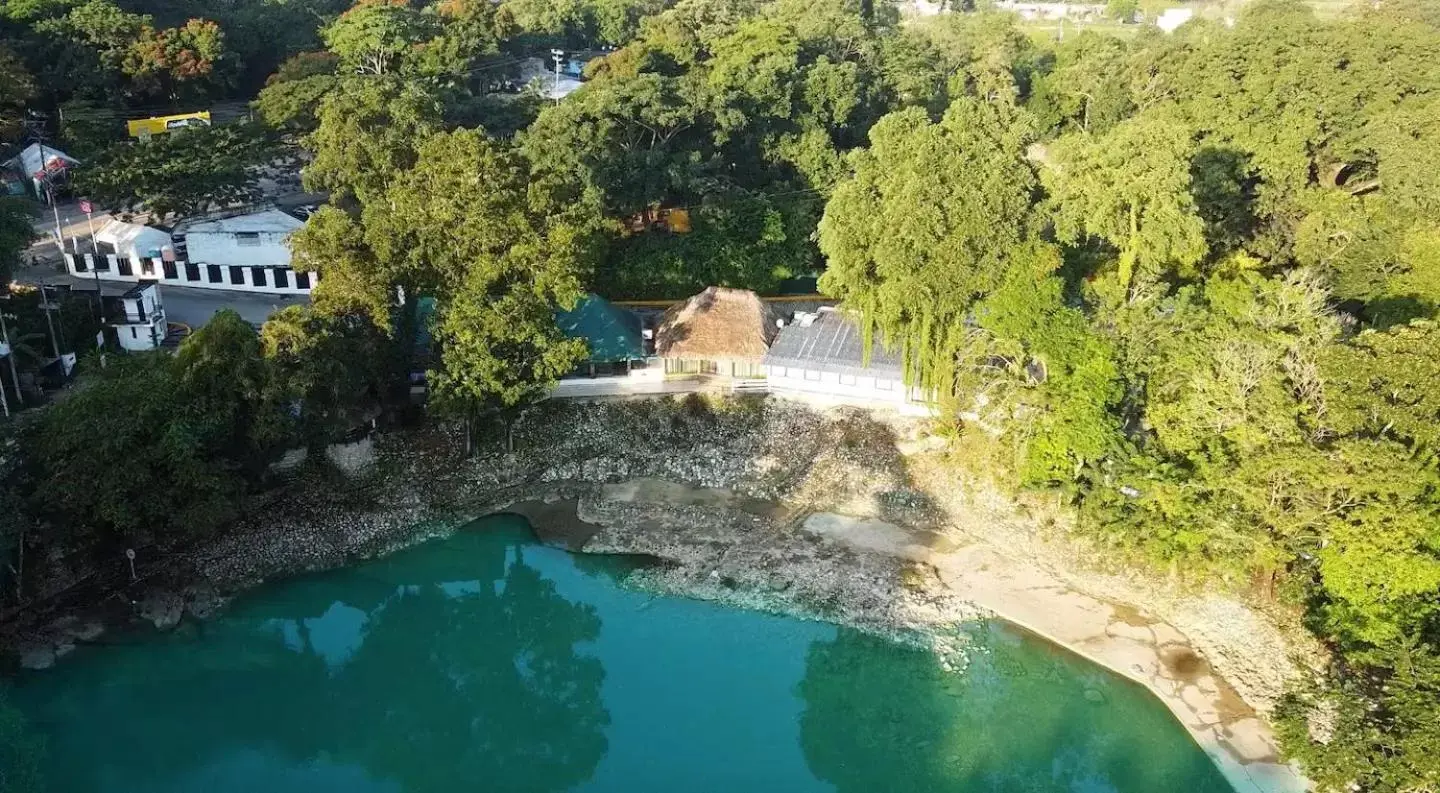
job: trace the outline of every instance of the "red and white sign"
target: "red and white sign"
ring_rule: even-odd
[[[79,207],[80,211],[88,215],[93,213],[93,206],[88,199],[81,199],[79,202]]]

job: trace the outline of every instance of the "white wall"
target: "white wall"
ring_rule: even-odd
[[[152,350],[158,347],[167,334],[167,324],[159,287],[150,287],[145,289],[136,297],[122,296],[120,299],[127,317],[146,318],[146,321],[115,325],[117,338],[121,348],[130,351]]]
[[[121,257],[112,255],[99,257],[107,266],[99,272],[101,281],[135,282],[154,280],[166,285],[272,294],[308,294],[318,280],[317,274],[309,273],[310,286],[303,288],[297,286],[296,273],[284,267],[287,287],[276,287],[274,267],[266,270],[263,286],[257,285],[254,272],[249,266],[240,269],[241,283],[234,285],[229,267],[220,265],[220,281],[215,283],[210,280],[210,271],[206,265],[197,265],[199,280],[192,281],[188,277],[186,262],[174,262],[175,278],[167,277],[164,262],[159,259],[145,260],[129,258],[130,275],[121,275],[119,267]],[[97,258],[92,254],[64,254],[68,272],[79,278],[93,278]]]
[[[290,233],[268,232],[258,232],[254,242],[242,245],[239,236],[232,232],[201,232],[185,232],[186,253],[190,261],[206,264],[254,266],[290,266],[291,254],[288,244]]]
[[[127,351],[142,351],[156,349],[166,336],[167,328],[163,317],[150,324],[136,325],[119,325],[115,326],[118,341],[121,348]]]
[[[843,376],[833,372],[802,369],[794,367],[767,366],[767,380],[771,385],[772,390],[785,390],[804,391],[881,401],[902,403],[906,401],[906,391],[902,383],[892,379],[875,377]]]
[[[929,413],[929,408],[916,399],[917,395],[899,380],[880,377],[848,376],[835,373],[791,367],[767,366],[767,382],[771,393],[781,396],[812,396],[829,403],[895,407],[903,412],[919,411]]]

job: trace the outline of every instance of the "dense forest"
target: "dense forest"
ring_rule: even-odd
[[[0,8],[0,131],[12,138],[34,111],[59,141],[98,159],[87,186],[116,204],[169,214],[248,194],[257,164],[292,153],[305,158],[305,187],[331,196],[292,243],[298,262],[322,275],[312,306],[285,310],[259,333],[223,314],[172,355],[124,362],[20,430],[7,495],[25,517],[1,535],[12,558],[35,531],[111,544],[143,534],[219,527],[281,448],[332,439],[394,392],[412,363],[416,296],[435,297],[432,409],[466,418],[518,408],[585,355],[556,331],[551,313],[585,293],[676,299],[713,283],[773,292],[788,278],[819,274],[820,289],[860,315],[866,331],[902,353],[910,378],[934,393],[959,448],[1015,487],[1061,492],[1078,512],[1076,531],[1189,587],[1217,586],[1299,610],[1334,657],[1323,679],[1297,686],[1277,715],[1286,748],[1325,790],[1431,791],[1440,783],[1440,70],[1440,5],[1424,0],[1385,0],[1324,21],[1298,0],[1253,0],[1231,22],[1198,18],[1170,34],[1138,25],[1124,37],[1070,30],[1061,40],[1029,33],[1010,15],[979,10],[904,21],[893,5],[865,0],[443,0],[437,2],[302,0],[12,0]],[[120,142],[123,118],[252,97],[256,121],[143,143]],[[513,86],[519,63],[555,47],[590,54],[584,88],[558,102]],[[170,503],[149,503],[145,483],[114,477],[112,460],[149,454],[153,477],[189,483]],[[14,205],[0,208],[0,258],[15,259],[29,235]],[[34,498],[80,474],[97,486],[64,505]],[[650,220],[671,209],[689,210],[689,234],[657,229]]]

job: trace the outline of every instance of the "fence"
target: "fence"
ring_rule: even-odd
[[[316,273],[296,272],[289,267],[220,265],[181,261],[166,261],[161,258],[127,257],[104,255],[68,253],[64,255],[68,272],[77,277],[85,278],[98,276],[101,280],[129,282],[154,282],[168,285],[270,294],[308,295],[319,278]]]

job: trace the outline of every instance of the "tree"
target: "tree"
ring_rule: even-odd
[[[206,439],[205,453],[212,458],[231,461],[250,479],[258,478],[270,454],[280,448],[286,439],[289,427],[269,385],[271,375],[255,328],[233,310],[223,309],[215,314],[206,324],[184,340],[176,354],[178,385],[185,397],[189,411],[203,427]]]
[[[1124,395],[1114,341],[1096,330],[1082,311],[1065,304],[1063,281],[1056,275],[1061,265],[1059,252],[1049,245],[1035,242],[1012,250],[1004,277],[992,293],[976,303],[957,360],[956,390],[961,409],[971,412],[981,396],[988,415],[1002,414],[1006,433],[1020,448],[1017,467],[1021,482],[1028,485],[1062,484],[1073,480],[1080,469],[1098,462],[1121,448],[1120,423],[1115,411]]]
[[[1045,127],[1052,130],[1103,133],[1133,113],[1134,107],[1130,84],[1131,56],[1123,41],[1082,29],[1078,35],[1066,37],[1056,48],[1052,67],[1036,80],[1027,106],[1036,112]],[[1120,0],[1134,4],[1134,0]]]
[[[909,377],[944,394],[951,392],[956,352],[963,343],[966,317],[975,302],[1000,284],[1009,255],[1025,241],[1034,199],[1035,177],[1021,155],[1028,136],[1023,124],[997,107],[964,98],[953,104],[939,124],[930,122],[919,108],[902,111],[883,118],[871,131],[872,147],[852,155],[853,176],[836,187],[819,226],[821,251],[830,259],[820,288],[861,312],[867,339],[878,329],[889,346],[903,350]]]
[[[258,197],[256,168],[272,160],[279,151],[263,130],[250,126],[227,126],[195,128],[134,143],[119,144],[104,154],[99,160],[76,172],[74,189],[115,210],[146,210],[159,217],[193,215],[214,208],[247,202]]]
[[[274,75],[270,76],[252,104],[264,122],[274,129],[295,132],[312,132],[318,124],[317,110],[324,97],[336,89],[342,79],[335,74],[339,61],[334,54],[326,52],[309,52],[296,55],[284,62]]]
[[[473,419],[482,409],[508,411],[528,400],[584,358],[584,344],[562,339],[552,317],[555,308],[572,306],[582,293],[580,277],[589,270],[593,235],[599,223],[583,203],[570,200],[578,187],[533,178],[529,164],[517,151],[478,132],[465,130],[434,135],[421,145],[414,168],[400,176],[387,190],[383,201],[367,204],[364,215],[365,233],[391,283],[401,284],[408,295],[431,294],[439,300],[440,319],[434,330],[441,352],[441,367],[428,376],[438,404]]]
[[[440,107],[436,98],[415,82],[383,78],[345,80],[321,102],[316,130],[305,139],[304,145],[315,155],[303,173],[307,189],[331,192],[333,202],[343,203],[353,201],[365,204],[379,196],[391,180],[414,162],[416,146],[440,126]]]
[[[364,238],[365,231],[358,219],[332,205],[325,205],[311,215],[305,226],[291,236],[292,262],[297,270],[317,273],[321,278],[312,293],[312,302],[318,310],[330,316],[362,315],[372,324],[388,332],[393,329],[392,306],[394,295],[390,276]]]
[[[430,20],[411,7],[408,0],[361,0],[357,4],[325,28],[322,35],[328,48],[340,58],[342,68],[359,74],[384,75],[394,71],[406,52],[430,37],[434,30]]]
[[[6,47],[0,45],[0,140],[14,137],[19,130],[25,103],[33,97],[36,89],[33,78],[20,60]]]
[[[589,268],[590,236],[600,226],[591,206],[575,199],[582,191],[578,185],[534,174],[528,161],[514,148],[472,129],[433,135],[420,145],[413,169],[398,174],[381,201],[367,203],[363,217],[366,238],[389,281],[404,286],[407,293],[432,295],[444,302],[449,296],[474,287],[477,271],[496,284],[508,284],[521,272],[540,295],[578,295],[578,277]],[[553,263],[543,267],[547,255]]]
[[[1440,326],[1431,321],[1417,321],[1409,325],[1397,326],[1383,332],[1368,330],[1345,343],[1328,346],[1320,360],[1320,376],[1324,386],[1324,414],[1320,417],[1327,431],[1341,435],[1390,438],[1407,445],[1420,459],[1440,460],[1440,362],[1433,353],[1440,341]]]
[[[1122,23],[1133,23],[1140,10],[1139,0],[1108,0],[1105,11],[1108,16]]]
[[[46,410],[26,444],[35,470],[35,513],[49,518],[76,534],[93,533],[110,542],[140,543],[185,536],[214,529],[232,517],[244,485],[232,467],[218,465],[207,454],[206,422],[193,414],[180,387],[178,369],[167,354],[117,356],[82,389]],[[62,500],[48,497],[60,487],[69,494]],[[75,481],[87,482],[86,487],[72,487]]]
[[[301,438],[312,448],[334,441],[357,424],[365,412],[378,406],[392,375],[388,342],[382,329],[360,314],[334,314],[309,306],[289,306],[269,317],[260,333],[263,355],[271,373],[270,399],[294,405],[298,412]]]
[[[555,307],[569,308],[579,299],[578,282],[566,292],[536,293],[520,283],[498,285],[480,269],[457,296],[441,308],[440,319],[432,332],[442,352],[442,367],[426,374],[439,407],[470,422],[489,411],[508,418],[512,411],[544,395],[553,383],[586,359],[588,349],[584,339],[564,338],[554,323]]]
[[[1203,224],[1190,191],[1190,159],[1193,153],[1192,131],[1167,114],[1154,112],[1130,118],[1103,135],[1072,134],[1051,145],[1052,165],[1041,172],[1054,215],[1057,237],[1072,244],[1090,236],[1104,240],[1119,250],[1117,281],[1127,291],[1137,282],[1144,284],[1173,272],[1188,273],[1206,254]]]
[[[1287,695],[1276,712],[1277,730],[1290,756],[1299,762],[1321,790],[1411,791],[1423,789],[1440,774],[1440,760],[1433,748],[1440,743],[1440,724],[1433,705],[1440,696],[1440,657],[1433,646],[1410,639],[1359,657],[1352,668],[1333,667],[1323,680]]]
[[[34,220],[30,205],[19,199],[5,197],[0,199],[0,277],[5,284],[10,281],[16,268],[20,265],[22,255],[37,236],[33,224]]]
[[[145,27],[127,53],[122,67],[124,72],[143,93],[167,98],[173,101],[202,96],[209,90],[230,79],[224,33],[216,22],[192,18],[182,26],[158,31]]]
[[[90,0],[70,8],[60,15],[39,20],[33,25],[35,32],[48,40],[48,51],[45,61],[51,72],[42,78],[46,84],[66,86],[66,92],[101,97],[105,91],[122,88],[126,61],[131,49],[151,27],[151,17],[128,13],[109,0]]]

